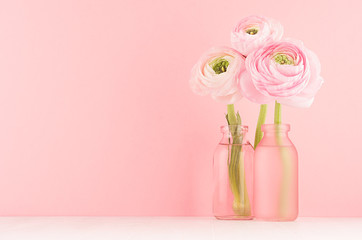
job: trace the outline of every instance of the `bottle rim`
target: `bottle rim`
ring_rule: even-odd
[[[289,132],[290,130],[290,124],[264,124],[261,126],[261,130],[264,132]]]
[[[223,133],[226,133],[231,131],[229,130],[236,129],[240,132],[244,132],[244,133],[248,132],[248,126],[244,125],[224,125],[220,127],[220,131]]]

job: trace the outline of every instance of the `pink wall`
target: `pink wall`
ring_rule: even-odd
[[[212,153],[220,137],[218,127],[224,123],[225,106],[208,98],[194,95],[188,88],[189,71],[201,53],[213,45],[229,45],[229,31],[240,18],[252,14],[260,14],[279,19],[285,27],[286,35],[301,39],[318,54],[322,63],[322,74],[326,81],[313,106],[308,110],[283,108],[283,121],[292,124],[291,137],[299,150],[300,160],[300,216],[362,216],[362,184],[361,117],[362,61],[361,4],[359,0],[251,1],[186,0],[168,1],[153,0],[145,1],[124,0],[118,1],[55,1],[0,1],[0,122],[0,215],[211,215],[211,181]],[[258,106],[243,100],[238,106],[246,123],[254,130]]]

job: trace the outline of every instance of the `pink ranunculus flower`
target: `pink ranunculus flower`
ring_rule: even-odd
[[[233,49],[228,47],[220,47],[216,48],[213,48],[206,52],[194,66],[191,73],[190,86],[194,93],[201,95],[211,95],[214,100],[229,104],[233,104],[242,98],[242,96],[238,86],[239,84],[239,79],[242,73],[246,71],[245,64],[245,58],[240,53]]]
[[[252,101],[257,103],[264,104],[274,100],[286,105],[298,107],[308,107],[312,104],[315,95],[323,83],[323,79],[320,75],[320,62],[316,55],[311,51],[305,48],[301,41],[284,40],[267,45],[252,53],[246,58],[246,73],[241,76],[240,83],[240,88],[243,96]]]
[[[264,17],[258,16],[248,16],[250,17],[243,18],[235,27],[231,33],[231,41],[232,47],[239,51],[241,53],[246,56],[255,50],[266,44],[271,42],[281,40],[283,33],[283,28],[281,24],[275,20]]]

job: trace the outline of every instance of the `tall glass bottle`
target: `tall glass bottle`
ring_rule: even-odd
[[[292,221],[296,219],[298,214],[298,161],[297,150],[289,138],[288,133],[290,129],[290,125],[286,124],[264,124],[261,128],[264,134],[262,139],[255,150],[254,177],[254,213],[256,219],[274,221]]]
[[[253,165],[254,151],[252,146],[246,138],[246,134],[248,130],[248,126],[236,125],[230,125],[226,126],[222,126],[221,131],[223,135],[221,140],[216,149],[214,155],[214,186],[213,209],[214,216],[219,219],[232,219],[236,220],[241,219],[252,219],[253,217],[252,207],[253,197]]]

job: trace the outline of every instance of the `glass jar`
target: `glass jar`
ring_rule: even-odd
[[[226,126],[222,126],[221,129],[223,136],[215,151],[213,164],[214,178],[213,214],[218,219],[232,219],[236,220],[241,219],[252,219],[253,217],[252,207],[253,199],[253,166],[254,150],[252,146],[246,138],[246,134],[248,130],[248,126],[236,125],[230,125]]]
[[[298,214],[298,161],[297,150],[287,135],[290,129],[290,124],[264,124],[261,128],[264,134],[262,139],[255,150],[254,177],[254,213],[256,219],[274,221],[292,221],[296,219]]]

